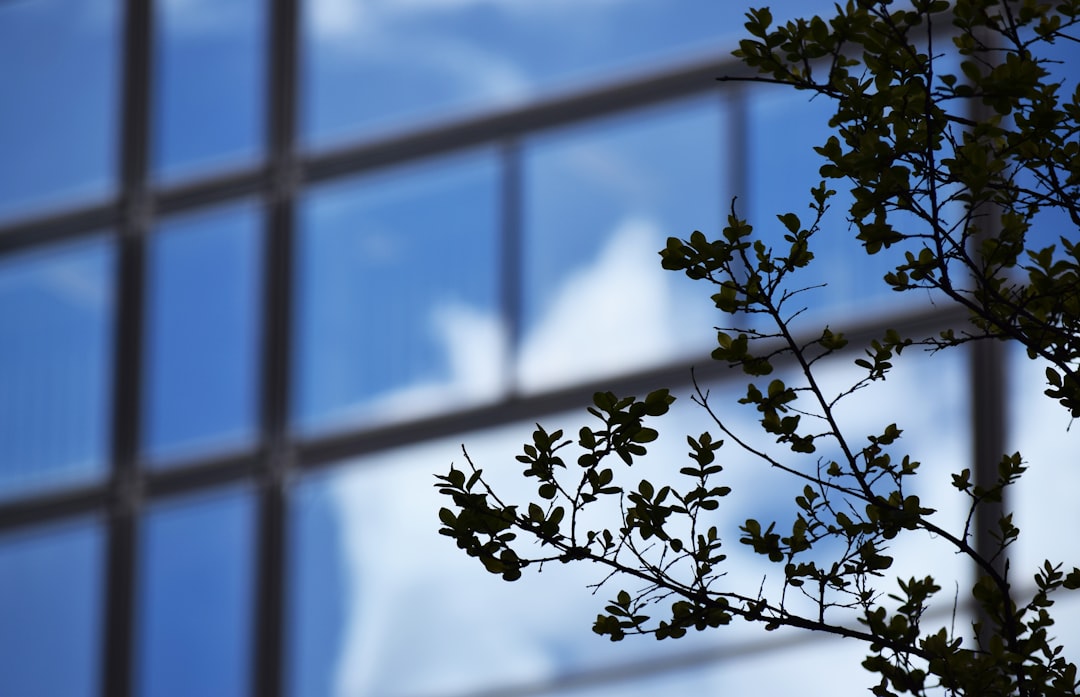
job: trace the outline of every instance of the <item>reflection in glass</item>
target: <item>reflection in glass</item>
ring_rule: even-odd
[[[685,276],[661,269],[659,254],[669,236],[687,237],[695,230],[719,235],[720,212],[726,205],[722,137],[725,122],[718,99],[711,97],[633,114],[539,137],[529,143],[524,155],[524,342],[519,365],[521,382],[527,390],[540,390],[573,381],[610,375],[700,353],[714,340],[715,312],[709,299],[712,292],[704,283],[689,283]]]
[[[643,662],[670,660],[669,670],[648,680],[658,694],[704,694],[724,686],[732,694],[757,694],[764,683],[786,695],[791,675],[766,675],[757,670],[743,669],[747,655],[715,672],[696,662],[683,669],[678,660],[704,650],[737,651],[749,644],[770,647],[777,636],[742,623],[664,643],[634,637],[615,645],[590,633],[591,622],[606,600],[627,584],[614,579],[594,596],[587,587],[605,578],[603,570],[585,565],[549,564],[508,585],[438,534],[434,513],[444,503],[431,485],[433,476],[454,461],[464,466],[459,444],[464,441],[474,462],[493,478],[504,501],[522,503],[536,494],[511,461],[531,432],[529,423],[425,443],[362,459],[300,483],[290,504],[288,694],[292,697],[331,695],[458,695],[502,688],[524,692],[585,671],[635,666]],[[912,491],[937,510],[937,522],[950,529],[963,529],[963,502],[950,487],[948,472],[967,466],[970,456],[963,355],[958,352],[931,357],[905,353],[892,379],[856,393],[840,410],[851,437],[859,440],[897,419],[894,404],[925,405],[904,414],[895,455],[906,453],[923,462],[928,477]],[[738,527],[750,516],[790,525],[793,500],[805,483],[744,455],[731,443],[720,452],[723,483],[735,489],[713,519],[725,540],[730,587],[754,595],[766,574],[778,586],[776,567],[738,543]],[[617,475],[660,482],[674,480],[686,453],[685,434],[718,429],[688,398],[690,390],[680,386],[675,411],[657,423],[662,435],[645,458]],[[913,534],[896,538],[894,572],[902,577],[933,574],[946,589],[969,578],[965,560],[931,538]],[[733,402],[746,388],[738,381],[710,386],[713,400],[737,434],[758,433],[758,412]],[[819,375],[826,390],[841,390],[857,377],[857,370],[844,359]],[[819,454],[798,459],[768,437],[750,440],[787,462],[815,471]],[[590,419],[583,411],[540,418],[548,432],[560,428],[571,434]],[[822,659],[821,642],[816,640],[782,655],[803,665]],[[842,684],[863,688],[873,680],[852,661]],[[947,611],[932,618],[949,626],[953,594],[945,593],[941,604]],[[625,683],[613,688],[571,694],[636,694]],[[835,684],[823,678],[807,694],[835,694]],[[607,523],[593,517],[586,525],[590,530]]]
[[[114,314],[114,299],[111,278],[114,260],[112,247],[105,238],[91,240],[0,258],[0,494],[0,498],[60,484],[79,484],[100,476],[108,458],[112,369],[111,356]]]
[[[158,53],[155,57],[154,163],[158,174],[167,179],[193,174],[212,166],[251,164],[263,145],[264,73],[263,68],[266,3],[255,0],[157,0],[155,22],[158,32]]]
[[[110,194],[114,188],[118,95],[119,1],[111,0],[88,3],[77,0],[40,0],[33,2],[0,2],[0,92],[3,102],[0,121],[0,219],[41,211],[50,205],[83,203]]]
[[[140,555],[135,693],[143,697],[231,696],[248,694],[251,670],[254,542],[254,501],[247,490],[167,502],[150,510],[143,522]]]
[[[297,258],[296,351],[293,420],[301,430],[324,429],[346,424],[382,422],[451,408],[491,398],[497,391],[501,370],[501,330],[497,315],[497,176],[493,157],[473,155],[349,181],[312,191],[300,206]]]
[[[144,448],[152,459],[172,459],[216,449],[241,447],[252,442],[257,423],[257,401],[260,269],[261,257],[259,217],[253,207],[244,205],[167,220],[150,238],[148,246],[148,298],[146,306],[147,352],[145,392]]]
[[[102,579],[104,542],[101,527],[86,520],[0,535],[0,618],[0,672],[5,694],[33,696],[95,697],[98,693],[103,591]]]

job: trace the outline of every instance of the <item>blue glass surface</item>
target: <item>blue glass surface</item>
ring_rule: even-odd
[[[52,486],[84,483],[102,475],[109,446],[114,310],[114,293],[111,277],[115,261],[110,239],[98,238],[0,258],[0,498],[21,494]]]
[[[521,380],[526,389],[541,389],[576,380],[605,376],[698,354],[716,338],[712,328],[718,320],[709,298],[713,291],[703,283],[690,283],[684,275],[662,270],[659,254],[669,236],[687,237],[695,230],[719,235],[720,213],[729,202],[724,140],[726,119],[718,97],[711,96],[637,112],[535,137],[525,145],[523,167],[524,248],[523,273],[524,334],[519,365]]]
[[[214,168],[253,164],[260,154],[264,143],[265,84],[264,65],[267,3],[256,0],[156,0],[157,53],[155,59],[153,149],[154,172],[162,179],[172,180]]]
[[[44,212],[48,207],[83,203],[106,196],[114,190],[118,129],[119,1],[107,0],[89,3],[78,0],[38,0],[34,2],[0,2],[0,128],[0,219]]]
[[[377,0],[360,4],[341,0],[308,0],[304,3],[301,96],[302,139],[309,145],[320,148],[344,137],[361,137],[485,109],[519,103],[544,94],[709,55],[726,55],[741,37],[746,4],[698,0],[639,0],[634,2],[534,0],[463,0],[458,2]],[[832,6],[818,0],[781,0],[770,3],[778,18],[795,11],[808,12],[810,7]]]
[[[501,331],[497,311],[497,263],[498,181],[494,156],[487,152],[438,161],[310,190],[299,206],[296,258],[295,343],[293,422],[302,431],[406,418],[489,399],[497,392],[501,370]]]
[[[260,323],[261,236],[260,217],[254,207],[246,204],[196,213],[168,220],[150,237],[147,254],[146,351],[144,450],[151,459],[159,461],[249,445],[257,429]]]
[[[254,501],[248,490],[232,491],[160,503],[147,513],[141,529],[135,686],[139,697],[229,697],[248,694],[251,672],[254,560]]]
[[[104,542],[101,527],[88,519],[75,522],[29,529],[0,536],[0,624],[0,672],[4,693],[24,697],[93,697],[99,694],[102,624]]]

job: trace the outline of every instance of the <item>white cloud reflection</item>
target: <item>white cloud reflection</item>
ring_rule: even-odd
[[[660,270],[656,250],[660,225],[648,219],[630,219],[623,222],[613,234],[595,262],[565,280],[562,286],[552,293],[554,299],[545,315],[526,337],[521,350],[521,382],[525,390],[536,390],[616,374],[657,364],[673,355],[678,334],[674,318],[678,316],[668,281],[671,274]]]

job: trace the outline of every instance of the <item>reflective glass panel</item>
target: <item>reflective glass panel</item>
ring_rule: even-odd
[[[491,398],[498,391],[502,368],[502,333],[497,304],[497,224],[499,217],[497,168],[493,157],[485,153],[425,164],[314,189],[300,204],[297,256],[294,422],[303,432],[350,424],[383,422],[452,408]]]
[[[157,45],[154,114],[154,164],[158,176],[170,180],[214,167],[252,164],[261,152],[264,141],[264,65],[267,3],[256,0],[157,0],[156,5]]]
[[[257,426],[257,396],[259,368],[261,251],[260,218],[253,206],[245,205],[202,212],[168,220],[149,238],[146,311],[147,351],[145,391],[144,449],[153,460],[165,460],[250,444]]]
[[[565,683],[581,685],[580,695],[708,694],[722,687],[734,694],[788,694],[796,675],[782,671],[762,677],[761,671],[778,659],[808,666],[837,654],[837,646],[821,640],[788,645],[798,633],[768,633],[742,622],[668,643],[635,636],[615,644],[590,632],[595,615],[620,588],[635,589],[637,583],[614,578],[593,595],[588,585],[603,581],[606,571],[587,564],[547,564],[508,585],[437,533],[436,511],[445,503],[432,486],[432,473],[444,473],[452,460],[465,468],[460,441],[508,504],[535,499],[534,482],[525,483],[513,458],[531,434],[531,424],[516,425],[429,442],[361,459],[299,483],[290,502],[287,684],[290,697],[369,695],[447,697],[468,694],[546,694],[542,688]],[[963,526],[963,505],[952,498],[947,471],[969,458],[963,365],[959,353],[931,363],[914,353],[890,381],[856,393],[841,410],[843,422],[859,440],[897,418],[905,433],[896,449],[923,461],[930,478],[911,491],[939,511],[937,521],[952,529]],[[723,448],[719,459],[726,467],[718,482],[734,489],[712,518],[725,541],[728,576],[718,582],[730,589],[755,595],[766,575],[778,590],[777,567],[738,543],[738,528],[749,516],[790,525],[794,499],[805,483],[746,455],[732,444]],[[679,399],[672,414],[657,421],[661,436],[629,471],[617,464],[618,477],[672,483],[686,457],[686,433],[719,432],[704,411],[691,403],[686,386],[673,390]],[[904,577],[931,573],[951,590],[952,580],[968,578],[964,560],[928,536],[912,534],[895,539],[893,572]],[[713,384],[710,400],[736,434],[752,434],[759,430],[755,408],[733,404],[743,387]],[[874,681],[851,660],[852,671],[811,671],[807,694],[836,694],[838,685],[866,688]],[[821,455],[793,456],[769,437],[749,440],[791,465],[813,472]],[[549,432],[559,427],[572,434],[591,419],[582,411],[539,417]],[[829,394],[858,376],[846,360],[819,375]],[[590,529],[613,524],[618,501],[609,501],[615,508],[580,523]],[[948,610],[933,619],[949,626],[952,592],[936,606]],[[919,403],[929,404],[899,417],[889,405]],[[588,673],[603,675],[587,689],[574,677]],[[756,659],[751,654],[763,648],[788,649]],[[712,663],[702,656],[726,656],[734,663]],[[844,662],[860,655],[844,644]],[[891,593],[896,583],[888,578],[882,585]]]
[[[0,210],[0,219],[38,212],[52,206],[82,203],[111,194],[114,188],[118,127],[118,70],[120,3],[114,0],[87,3],[76,0],[38,0],[34,2],[0,2],[0,94],[4,102],[0,112]]]
[[[0,497],[23,494],[50,486],[84,483],[101,475],[107,461],[109,444],[114,310],[113,270],[114,258],[110,239],[98,238],[0,258]]]
[[[75,697],[94,697],[99,694],[103,591],[104,542],[101,527],[91,520],[80,521],[6,533],[0,536],[0,589],[0,672],[5,693],[30,697],[49,697],[56,695]]]
[[[254,501],[247,490],[207,495],[159,504],[147,513],[141,530],[135,692],[142,697],[186,697],[192,695],[223,697],[248,694],[251,672],[254,540]]]
[[[717,97],[710,96],[539,136],[524,150],[523,334],[518,373],[525,390],[542,390],[565,383],[611,375],[701,353],[715,338],[716,313],[709,298],[713,291],[703,283],[692,284],[684,275],[662,270],[659,254],[669,236],[688,237],[695,229],[719,235],[718,226],[727,195],[722,140],[726,120]]]
[[[301,108],[303,140],[318,148],[346,137],[368,138],[381,132],[424,124],[485,109],[520,103],[544,94],[658,68],[709,55],[725,57],[741,36],[745,4],[694,0],[642,0],[634,3],[605,0],[460,0],[455,2],[380,0],[358,3],[347,0],[308,0],[304,3],[302,57]],[[833,3],[783,0],[770,3],[777,18]]]

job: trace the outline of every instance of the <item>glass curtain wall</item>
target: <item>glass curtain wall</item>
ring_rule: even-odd
[[[743,5],[689,0],[465,0],[458,2],[375,0],[35,0],[0,7],[0,453],[0,674],[18,695],[257,695],[261,697],[700,694],[717,691],[818,694],[765,664],[831,666],[820,695],[867,684],[852,646],[783,636],[772,642],[739,628],[661,645],[644,641],[611,645],[588,631],[601,598],[588,592],[589,569],[555,569],[510,586],[485,573],[438,535],[432,474],[461,459],[461,442],[486,463],[510,461],[536,421],[576,429],[593,390],[674,385],[684,407],[670,420],[671,459],[681,457],[681,435],[707,427],[689,401],[690,366],[706,367],[716,324],[707,291],[660,269],[657,254],[667,236],[718,232],[734,200],[767,231],[775,213],[805,206],[817,164],[801,157],[826,132],[818,104],[768,90],[737,89],[712,80],[736,65],[725,55],[739,35]],[[890,400],[934,399],[909,427],[929,460],[970,461],[969,354],[958,352],[938,363],[931,383],[916,361]],[[883,327],[898,307],[849,235],[830,237],[814,312]],[[1009,443],[1070,453],[1072,435],[1025,397],[1011,401]],[[1016,504],[1049,539],[1060,522],[1040,502],[1064,489],[1038,479]],[[787,493],[766,471],[737,471],[738,486],[778,489],[760,505],[780,505]],[[957,559],[925,560],[909,549],[912,564],[964,580]],[[772,2],[777,18],[829,8],[832,3]],[[1025,361],[1008,357],[1011,390],[1031,385]],[[870,403],[855,414],[869,423],[884,416]],[[749,578],[761,576],[756,559],[738,559]],[[1079,620],[1060,628],[1066,641],[1078,632]],[[1004,410],[1001,397],[973,408]]]

